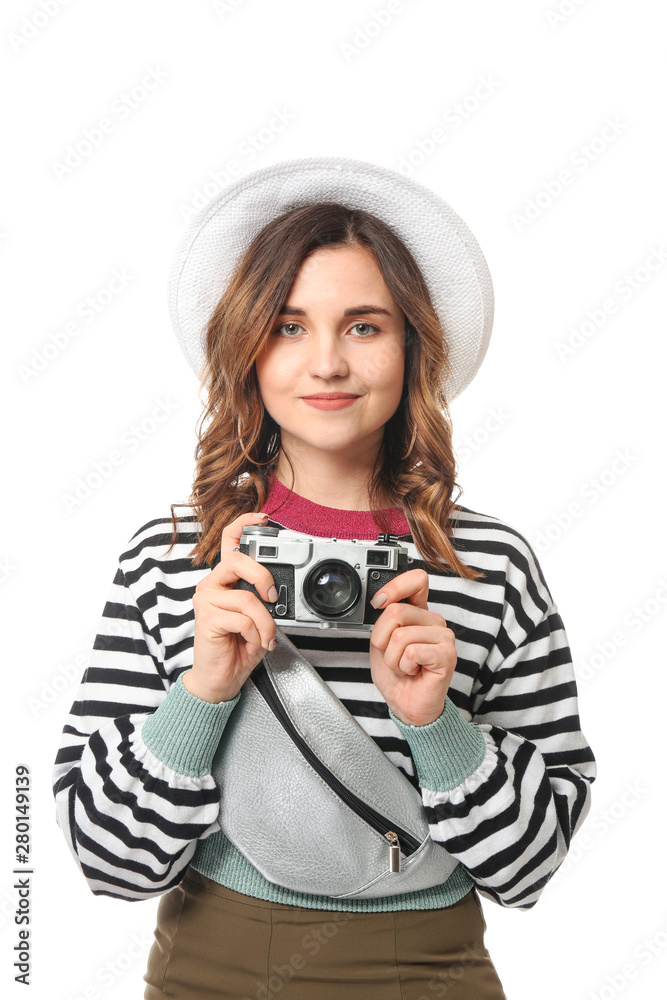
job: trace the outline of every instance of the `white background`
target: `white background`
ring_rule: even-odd
[[[189,496],[194,466],[197,383],[172,333],[165,296],[169,266],[190,211],[214,173],[236,161],[240,175],[283,159],[315,155],[349,156],[396,168],[411,162],[413,178],[437,190],[468,223],[487,257],[496,293],[495,329],[481,371],[452,407],[464,505],[506,520],[533,543],[567,630],[578,676],[582,726],[598,760],[591,812],[566,862],[533,909],[525,912],[484,901],[488,947],[510,1000],[655,998],[667,971],[667,915],[664,896],[664,629],[667,575],[663,506],[666,216],[662,7],[647,0],[406,2],[386,3],[239,0],[223,3],[165,0],[5,1],[2,8],[2,190],[0,264],[2,278],[4,483],[1,564],[5,704],[0,788],[3,822],[0,844],[0,982],[18,996],[29,995],[13,983],[13,782],[15,765],[28,762],[33,772],[32,1000],[139,998],[158,900],[132,903],[91,895],[55,823],[50,767],[120,552],[138,527]],[[56,165],[106,116],[114,130],[59,178]],[[90,323],[77,310],[89,295],[101,303],[115,268],[132,277]],[[123,459],[84,500],[66,501],[115,449]],[[117,110],[151,70],[153,86],[129,113]],[[292,118],[281,131],[266,131],[277,108]],[[151,413],[166,402],[169,416],[151,425]],[[571,183],[557,190],[562,170],[570,170]],[[78,322],[77,336],[61,336],[71,322]]]

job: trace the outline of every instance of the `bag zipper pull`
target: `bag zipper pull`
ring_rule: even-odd
[[[390,842],[390,872],[400,872],[400,843],[397,835],[394,831],[390,831],[385,834],[385,836]]]

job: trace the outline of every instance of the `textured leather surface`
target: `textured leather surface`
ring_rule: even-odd
[[[277,628],[278,648],[264,657],[265,666],[293,723],[321,761],[358,797],[422,842],[418,851],[407,857],[401,853],[401,872],[389,872],[389,841],[344,803],[302,755],[251,680],[245,681],[240,700],[227,722],[211,770],[221,792],[220,828],[267,880],[294,890],[337,897],[379,897],[422,889],[446,881],[458,862],[440,845],[431,840],[420,794],[347,711],[295,645]]]
[[[264,658],[266,669],[292,722],[314,752],[343,783],[360,798],[387,818],[396,820],[401,827],[421,841],[429,832],[419,792],[391,762],[383,751],[358,723],[288,637],[283,635],[284,641],[273,653],[269,652]]]

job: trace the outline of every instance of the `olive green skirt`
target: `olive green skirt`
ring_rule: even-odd
[[[473,889],[455,904],[441,909],[369,912],[319,910],[272,902],[241,894],[213,881],[190,867],[180,884],[160,898],[157,926],[145,976],[145,1000],[223,1000],[422,1000],[507,1000],[484,942],[486,925],[477,891]]]

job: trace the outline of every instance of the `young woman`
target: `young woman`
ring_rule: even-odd
[[[162,896],[147,972],[145,998],[337,998],[410,1000],[438,997],[501,1000],[505,995],[486,947],[480,895],[506,907],[533,907],[589,811],[595,760],[580,727],[575,682],[566,632],[532,547],[510,524],[455,503],[455,460],[447,405],[473,378],[487,347],[494,302],[484,259],[466,224],[430,191],[387,170],[353,160],[291,161],[256,172],[226,191],[190,227],[171,273],[171,310],[179,340],[209,396],[199,436],[191,516],[151,519],[132,535],[118,565],[88,668],[67,722],[53,777],[60,826],[93,892],[132,900]],[[374,540],[390,531],[409,552],[410,569],[395,576],[372,603],[383,609],[371,631],[284,629],[360,725],[420,793],[432,837],[457,861],[447,881],[426,888],[374,898],[344,898],[295,891],[267,880],[225,836],[218,822],[221,794],[211,772],[216,749],[245,682],[275,641],[278,625],[268,607],[277,597],[270,569],[239,550],[243,526],[267,523],[303,537]],[[304,824],[319,823],[305,807]]]

